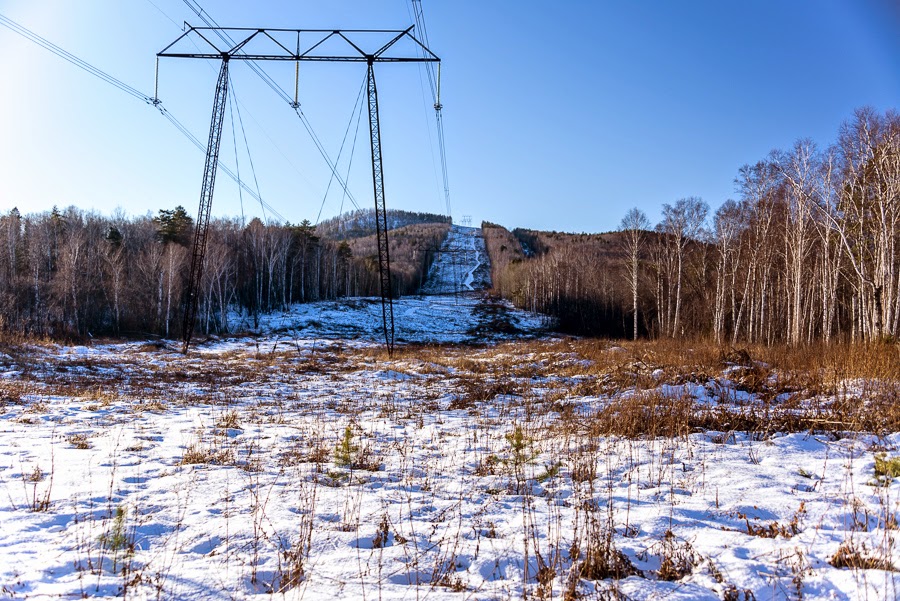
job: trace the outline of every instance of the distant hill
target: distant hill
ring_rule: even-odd
[[[319,223],[316,227],[316,234],[322,237],[337,240],[347,240],[364,237],[376,234],[375,209],[360,209],[345,213]],[[434,224],[444,224],[449,225],[453,222],[451,217],[432,213],[397,210],[387,210],[388,229],[392,230],[411,225]]]
[[[436,256],[435,250],[439,248],[447,236],[451,226],[447,223],[433,223],[426,222],[405,225],[392,230],[389,236],[390,267],[396,293],[400,295],[413,294],[421,287],[432,263]],[[351,238],[340,241],[340,245],[345,245],[356,271],[356,277],[360,284],[358,289],[369,295],[374,295],[379,293],[378,252],[376,235],[372,233],[365,236]]]
[[[631,298],[624,272],[626,256],[624,233],[618,232],[593,234],[544,231],[518,228],[511,230],[485,221],[482,226],[490,262],[494,293],[510,300],[519,307],[557,317],[560,330],[572,333],[618,337],[627,337]],[[641,288],[645,296],[651,297],[656,283],[648,269],[643,269]],[[660,235],[648,231],[642,261],[645,265],[650,262],[651,240],[657,240]],[[652,325],[642,312],[641,327],[644,332],[651,330]]]
[[[593,234],[581,233],[569,233],[515,228],[511,233],[519,242],[526,257],[538,257],[563,248],[589,252],[607,259],[620,259],[623,255],[621,240],[622,232],[613,232]]]

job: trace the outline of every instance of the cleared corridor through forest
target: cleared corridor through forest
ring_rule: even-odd
[[[428,276],[420,292],[427,295],[451,295],[456,293],[477,291],[490,287],[490,262],[486,251],[481,229],[454,225],[438,250],[438,254],[429,271]]]

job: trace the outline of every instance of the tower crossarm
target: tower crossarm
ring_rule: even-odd
[[[196,27],[188,25],[188,29],[156,55],[161,58],[221,59],[227,57],[233,60],[249,60],[341,62],[440,62],[439,58],[412,34],[413,26],[403,30],[347,30],[210,27]]]

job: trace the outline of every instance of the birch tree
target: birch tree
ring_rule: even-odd
[[[744,213],[740,204],[733,200],[729,199],[718,208],[713,219],[713,235],[717,253],[716,272],[716,283],[713,322],[713,330],[715,341],[721,343],[725,334],[725,321],[727,305],[727,293],[729,289],[734,300],[735,274],[736,270],[735,265],[738,259],[740,247],[739,240]]]
[[[709,208],[700,198],[696,197],[681,198],[673,205],[663,204],[663,213],[662,230],[671,240],[674,248],[676,265],[676,275],[674,299],[674,318],[669,335],[678,338],[681,334],[681,318],[682,288],[685,252],[688,244],[693,240],[697,239],[704,227]]]
[[[789,341],[792,345],[799,345],[804,324],[803,304],[807,278],[806,264],[812,248],[812,215],[815,202],[814,198],[818,171],[818,158],[815,144],[809,139],[797,141],[789,153],[779,155],[777,163],[780,174],[786,184],[786,205],[784,230],[785,260],[786,269]]]
[[[647,232],[651,226],[648,218],[643,212],[636,208],[632,208],[621,221],[619,229],[623,234],[622,241],[627,269],[627,278],[632,295],[633,329],[633,339],[637,341],[638,333],[638,313],[639,271],[641,254],[646,240]]]

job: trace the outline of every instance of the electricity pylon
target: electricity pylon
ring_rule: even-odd
[[[439,63],[440,59],[411,34],[413,27],[403,30],[316,30],[265,28],[190,27],[183,34],[157,54],[157,58],[190,58],[222,61],[214,99],[212,117],[197,220],[195,225],[188,296],[183,327],[183,352],[187,353],[195,324],[207,237],[228,87],[228,63],[233,60],[256,61],[294,61],[298,67],[301,61],[328,62],[365,62],[367,66],[367,86],[374,195],[380,283],[385,341],[389,354],[393,352],[394,340],[393,289],[392,290],[377,91],[374,72],[374,63],[393,62]],[[391,53],[399,43],[406,40],[411,41],[420,54],[408,55]],[[389,37],[389,41],[370,51],[364,50],[365,42],[359,38]],[[180,41],[188,39],[196,46],[194,51],[179,51]],[[295,90],[294,109],[299,106]],[[339,47],[339,51],[326,50],[335,45]]]

